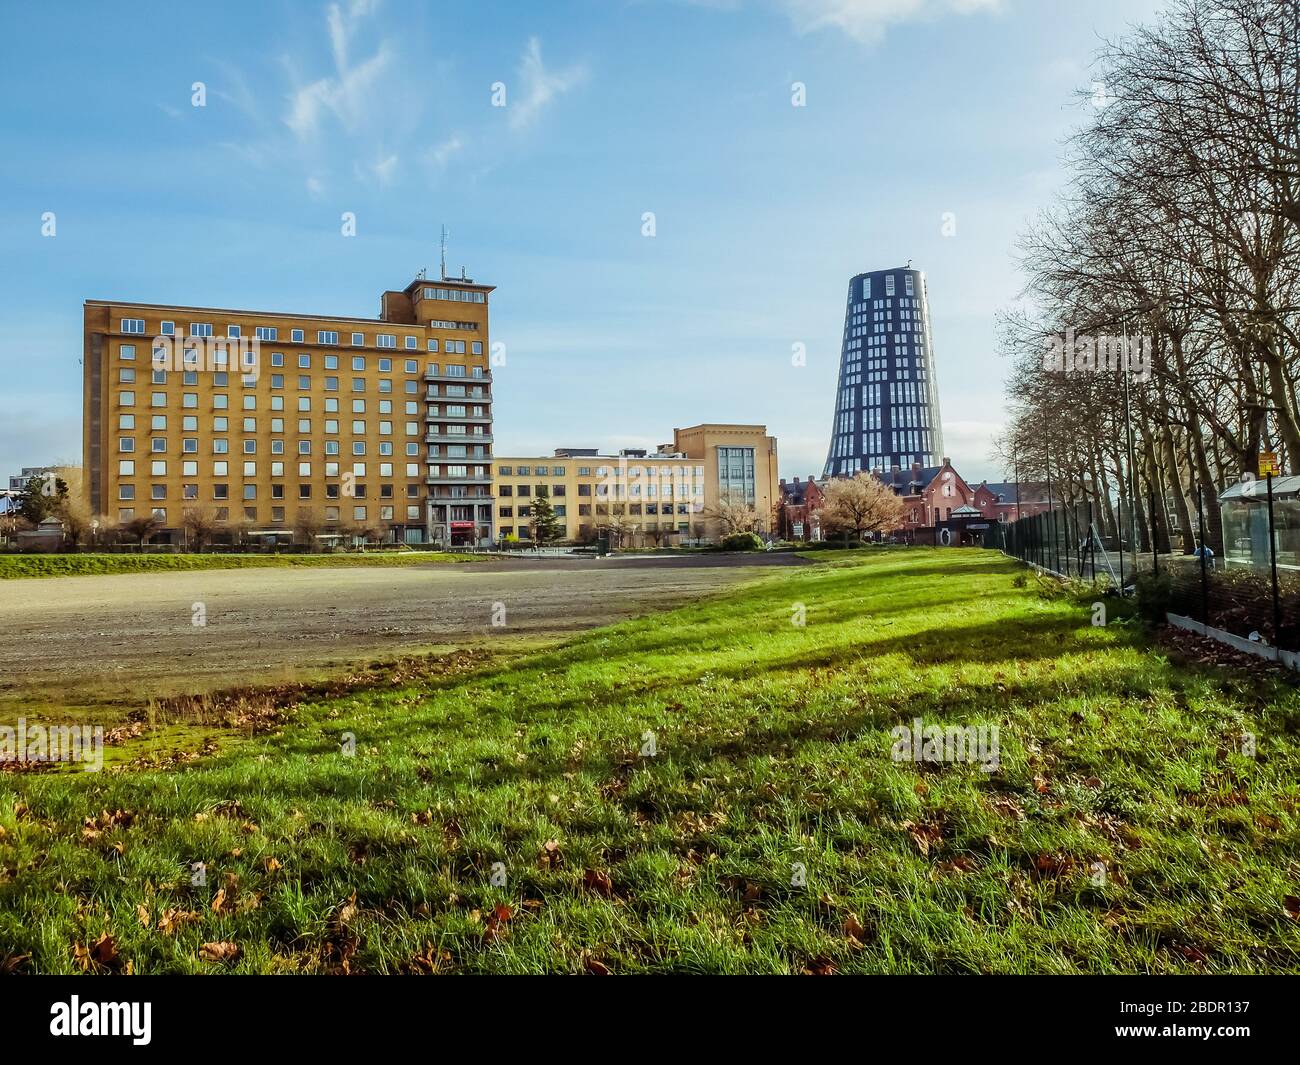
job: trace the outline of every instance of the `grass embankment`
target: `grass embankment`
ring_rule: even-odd
[[[1020,567],[990,552],[911,550],[791,570],[685,609],[588,633],[559,648],[300,706],[287,724],[177,772],[0,776],[0,957],[29,954],[20,970],[236,971],[1159,972],[1293,971],[1300,967],[1300,814],[1297,692],[1275,679],[1204,671],[1167,662],[1130,626],[1092,627],[1090,606],[1016,587]],[[890,729],[919,717],[934,725],[1000,725],[1000,768],[892,761]],[[191,887],[191,862],[206,862],[206,885]],[[1258,737],[1256,757],[1237,753],[1244,732]],[[355,756],[339,753],[347,732],[356,738]]]
[[[62,554],[0,555],[0,579],[10,579],[165,571],[334,566],[381,566],[472,561],[474,556],[432,551],[347,554],[199,554]]]

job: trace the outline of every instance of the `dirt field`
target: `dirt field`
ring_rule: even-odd
[[[531,559],[398,568],[229,570],[6,581],[0,589],[0,722],[38,711],[126,711],[157,695],[194,694],[253,683],[274,683],[311,676],[405,653],[479,645],[489,640],[535,638],[587,628],[670,607],[735,582],[760,576],[767,567],[801,563],[791,555],[741,556],[716,555],[618,559]],[[493,626],[494,614],[506,624]]]

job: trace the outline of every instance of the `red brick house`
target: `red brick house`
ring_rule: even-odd
[[[983,542],[983,535],[993,523],[1008,522],[1047,510],[1047,495],[1039,484],[1020,485],[1020,502],[1017,506],[1015,483],[981,483],[973,489],[945,457],[939,467],[925,467],[915,464],[908,470],[894,469],[877,473],[878,477],[902,497],[906,508],[905,523],[894,535],[911,543],[956,545]]]
[[[805,480],[795,477],[791,483],[782,478],[779,483],[777,514],[774,525],[780,538],[789,541],[820,541],[823,537],[819,514],[824,498],[822,487],[814,476]]]

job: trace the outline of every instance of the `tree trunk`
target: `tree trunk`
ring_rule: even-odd
[[[1172,498],[1181,536],[1183,553],[1189,555],[1195,552],[1195,530],[1192,522],[1186,494],[1182,482],[1180,468],[1171,433],[1167,425],[1162,428],[1162,442],[1165,459],[1164,472]]]

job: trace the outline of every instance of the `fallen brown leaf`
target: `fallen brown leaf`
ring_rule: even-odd
[[[600,870],[587,869],[583,877],[583,883],[586,888],[594,893],[606,896],[613,896],[613,886],[612,881],[607,872]]]
[[[242,952],[235,943],[227,941],[204,943],[200,949],[200,959],[209,962],[223,963],[236,961]]]
[[[855,913],[848,913],[845,918],[843,924],[843,930],[846,937],[860,945],[865,945],[867,937],[866,930]]]
[[[513,910],[507,904],[497,904],[489,915],[486,921],[483,936],[483,942],[492,942],[499,938],[503,935],[508,923],[514,915]]]

